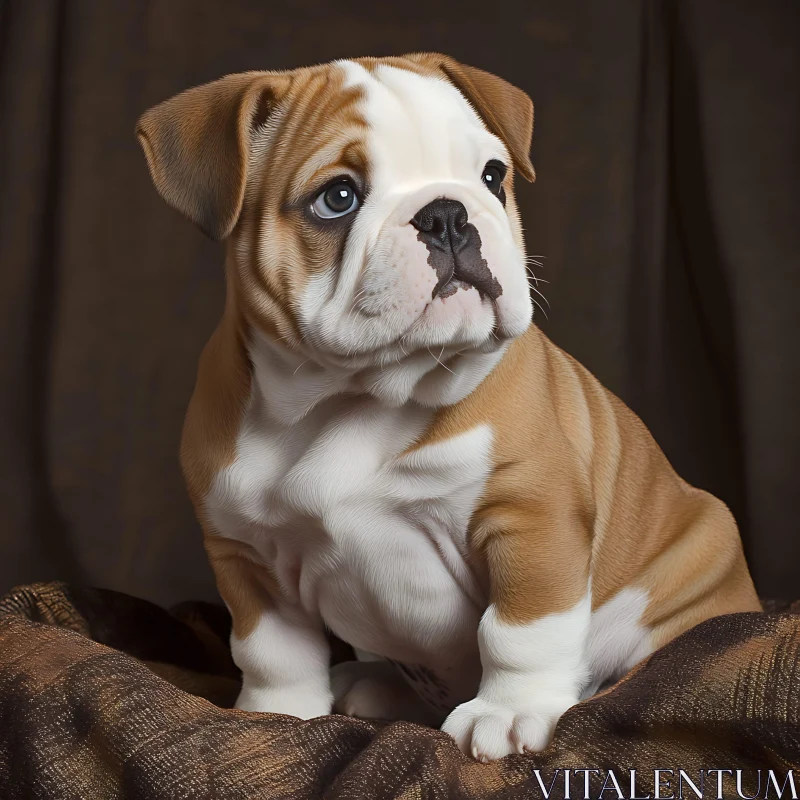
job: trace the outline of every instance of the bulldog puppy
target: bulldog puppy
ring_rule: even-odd
[[[483,761],[547,746],[561,713],[682,632],[713,615],[759,609],[733,518],[721,501],[681,481],[638,418],[534,326],[524,245],[513,188],[514,171],[534,180],[529,154],[534,113],[530,98],[504,80],[441,55],[425,53],[398,58],[363,58],[290,71],[240,73],[180,94],[143,114],[137,130],[156,187],[165,199],[214,239],[226,240],[227,299],[221,322],[203,352],[185,424],[180,458],[221,594],[233,617],[232,651],[244,677],[238,708],[312,718],[336,710],[357,716],[412,719],[442,725],[464,751]],[[330,670],[327,629],[371,657]]]

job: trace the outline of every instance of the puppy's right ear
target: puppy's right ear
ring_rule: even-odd
[[[263,123],[288,90],[291,80],[287,73],[251,72],[231,75],[211,83],[190,89],[152,108],[143,114],[137,123],[136,134],[145,154],[152,179],[158,191],[167,202],[194,222],[211,238],[217,240],[226,238],[234,228],[241,212],[247,179],[247,169],[254,131]]]

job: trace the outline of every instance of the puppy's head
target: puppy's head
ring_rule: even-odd
[[[136,127],[155,184],[163,197],[215,239],[228,239],[230,282],[251,325],[274,341],[334,368],[374,371],[395,364],[416,364],[415,376],[455,357],[494,354],[528,327],[532,313],[521,231],[513,191],[514,169],[531,181],[535,175],[528,154],[533,126],[533,105],[525,93],[497,77],[438,54],[416,54],[402,58],[360,59],[278,73],[256,72],[234,75],[188,91],[149,110]]]

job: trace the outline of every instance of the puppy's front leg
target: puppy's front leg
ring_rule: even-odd
[[[287,714],[306,719],[331,714],[332,700],[329,676],[329,647],[323,629],[289,609],[263,609],[255,627],[245,636],[231,635],[231,649],[234,661],[242,671],[243,681],[236,707],[243,710]]]
[[[485,550],[491,582],[491,601],[479,624],[478,638],[483,675],[476,698],[455,708],[441,728],[453,736],[462,751],[485,763],[513,752],[540,751],[548,745],[558,719],[568,708],[577,703],[587,679],[585,652],[591,614],[586,537],[558,528],[561,514],[546,521],[546,546],[533,544],[528,534],[508,528],[488,536]]]
[[[310,619],[301,609],[283,604],[274,581],[264,568],[252,562],[235,544],[218,540],[207,546],[220,593],[230,611],[233,622],[231,649],[234,661],[242,672],[243,684],[235,707],[243,710],[287,714],[306,719],[331,714],[332,700],[329,673],[330,650],[322,622]]]

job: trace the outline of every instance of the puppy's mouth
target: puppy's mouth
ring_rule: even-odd
[[[436,297],[444,299],[454,294],[460,289],[465,289],[473,288],[472,284],[453,275],[444,286],[438,287],[434,289],[432,299]]]
[[[491,273],[485,259],[481,259],[477,265],[473,263],[467,266],[456,257],[449,272],[440,277],[432,292],[431,300],[438,298],[445,299],[453,295],[460,289],[466,290],[473,288],[477,290],[482,300],[487,298],[494,302],[502,293],[502,288],[498,281]]]

